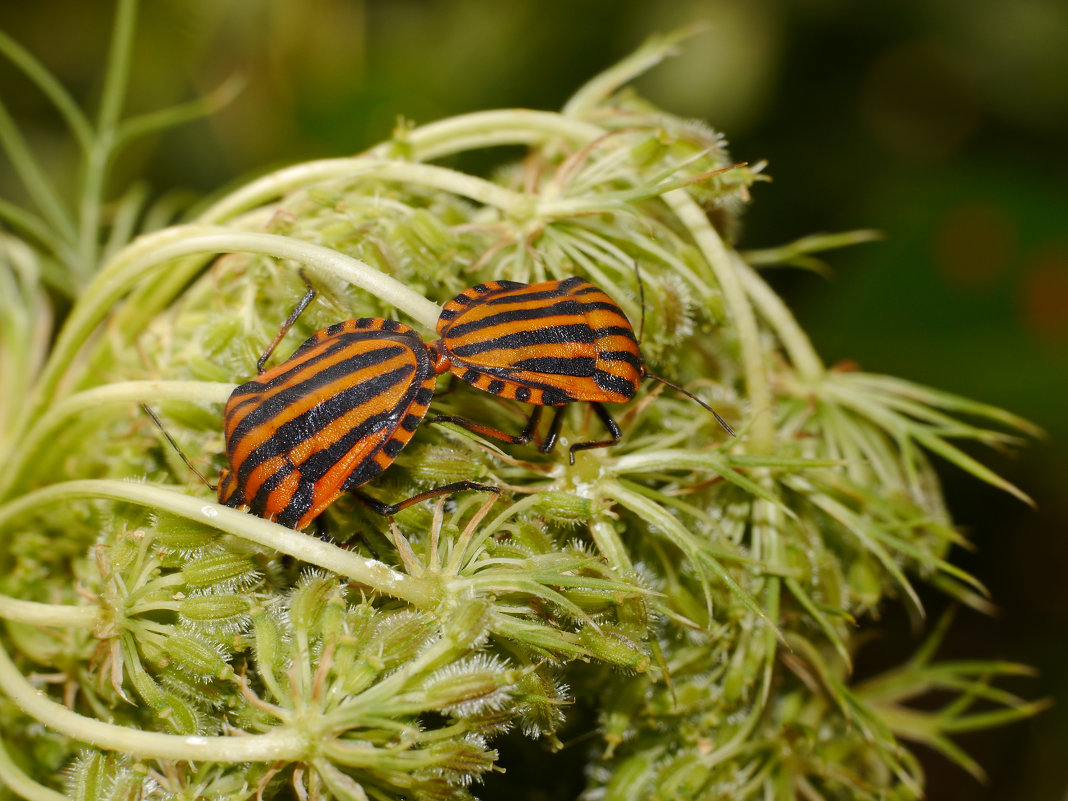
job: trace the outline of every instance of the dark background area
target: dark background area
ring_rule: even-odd
[[[962,610],[941,653],[946,658],[1000,658],[1034,665],[1041,673],[1011,687],[1028,698],[1052,697],[1060,703],[1028,723],[957,738],[990,773],[985,787],[939,758],[925,759],[933,801],[1063,801],[1068,793],[1068,493],[1068,157],[1068,6],[1060,0],[912,0],[862,3],[843,0],[697,0],[671,3],[459,0],[455,2],[319,0],[151,0],[141,10],[128,109],[139,113],[203,95],[237,72],[248,82],[242,94],[221,113],[135,147],[116,165],[114,192],[143,179],[157,192],[179,188],[203,195],[293,161],[355,153],[388,136],[399,115],[421,124],[451,114],[503,106],[558,108],[584,80],[628,53],[648,35],[699,22],[707,28],[689,40],[681,54],[638,81],[639,90],[667,110],[705,120],[728,136],[735,159],[768,161],[773,183],[755,186],[739,247],[768,247],[814,232],[877,227],[886,240],[828,254],[832,277],[781,269],[771,276],[828,362],[851,359],[870,371],[894,374],[1008,408],[1044,426],[1049,436],[1014,456],[975,452],[1036,499],[1036,511],[948,467],[942,471],[951,508],[980,550],[954,558],[985,581],[1002,612],[993,619]],[[0,29],[24,44],[90,107],[99,92],[111,21],[111,3],[41,0],[0,5]],[[73,150],[44,99],[6,62],[0,64],[0,99],[60,183],[74,175]],[[859,662],[862,673],[906,658],[918,644],[894,610],[887,610],[884,635]],[[19,201],[10,163],[0,161],[0,196]],[[932,618],[945,607],[933,593],[927,599]]]

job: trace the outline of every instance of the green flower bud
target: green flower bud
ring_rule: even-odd
[[[563,706],[569,702],[567,686],[557,681],[548,673],[548,668],[542,667],[525,673],[519,678],[513,691],[513,697],[520,716],[521,731],[527,736],[533,738],[553,735],[564,722]]]
[[[320,632],[324,614],[329,605],[343,605],[340,586],[337,579],[316,573],[308,573],[303,576],[299,584],[290,597],[289,606],[289,617],[294,628],[315,635]]]
[[[662,768],[658,777],[658,793],[659,797],[686,799],[700,797],[700,792],[709,779],[711,771],[696,752],[686,751],[674,757],[667,765]]]
[[[152,710],[154,716],[163,721],[177,734],[192,734],[197,732],[200,719],[193,705],[185,699],[161,686],[139,665],[129,665],[127,673],[136,692],[148,708]]]
[[[611,778],[608,782],[601,797],[605,801],[645,801],[655,796],[650,785],[655,774],[654,767],[654,754],[647,752],[640,752],[614,767]]]
[[[424,209],[417,209],[406,218],[406,229],[411,235],[410,241],[417,250],[424,250],[435,256],[441,256],[456,247],[456,239],[437,216]]]
[[[216,361],[198,357],[190,358],[188,365],[191,380],[218,382],[223,383],[234,380],[234,372]],[[230,320],[225,323],[213,327],[219,341],[226,342],[244,334],[243,325],[239,320]]]
[[[204,679],[225,678],[233,672],[217,648],[204,639],[190,634],[176,632],[169,636],[164,645],[164,651],[170,658],[172,663],[184,672]]]
[[[194,705],[177,694],[163,689],[165,703],[154,710],[156,716],[171,728],[176,734],[195,734],[201,730],[201,721]]]
[[[853,561],[849,566],[847,573],[848,577],[847,582],[855,601],[863,607],[871,607],[877,604],[882,597],[883,587],[881,576],[878,570],[869,560],[861,558]]]
[[[432,744],[426,751],[434,766],[451,785],[467,785],[476,777],[491,770],[497,759],[497,751],[488,749],[485,740],[477,734],[470,733],[461,738]],[[455,792],[449,792],[448,798],[456,797]]]
[[[514,685],[519,674],[516,670],[510,669],[496,657],[480,654],[461,662],[451,664],[433,674],[427,682],[423,690],[429,708],[442,710],[448,714],[462,718],[477,716],[486,711],[492,712],[504,708],[508,701],[510,688]]]
[[[647,651],[637,642],[624,635],[606,627],[602,627],[599,631],[591,626],[585,626],[579,633],[583,645],[593,658],[639,673],[645,672],[649,666],[651,659]]]
[[[122,532],[116,538],[110,552],[110,568],[115,573],[122,573],[131,568],[136,562],[141,552],[141,541],[145,535],[142,529]]]
[[[146,796],[145,787],[145,772],[142,766],[132,763],[127,755],[106,754],[87,750],[82,752],[66,772],[67,796],[74,801],[139,801]]]
[[[545,526],[529,520],[512,521],[502,528],[509,533],[508,537],[495,538],[490,545],[494,550],[495,555],[499,551],[502,556],[514,555],[522,557],[526,557],[534,553],[548,553],[555,550],[556,542],[552,535],[547,531]]]
[[[320,244],[335,249],[344,249],[352,242],[354,234],[354,228],[351,220],[343,219],[323,225],[318,229]]]
[[[775,708],[775,716],[777,721],[783,724],[793,723],[797,722],[804,708],[805,699],[802,693],[798,692],[793,692],[781,696]]]
[[[217,542],[221,535],[218,530],[177,515],[162,513],[156,519],[154,541],[161,548],[167,551],[187,555],[199,552]]]
[[[341,638],[346,636],[346,607],[343,599],[339,597],[326,605],[320,618],[318,633],[324,642],[336,642]]]
[[[413,658],[435,634],[436,626],[435,621],[426,614],[412,611],[402,611],[390,615],[382,620],[376,628],[373,637],[369,641],[363,655],[372,664],[377,666],[379,670],[387,671]]]
[[[652,134],[642,139],[630,149],[630,158],[638,168],[653,165],[665,157],[667,150],[665,143],[666,137],[655,131]]]
[[[252,628],[253,638],[253,645],[257,665],[260,671],[270,673],[276,676],[284,672],[288,662],[287,650],[285,646],[285,632],[277,614],[261,611],[253,616]]]
[[[414,481],[430,486],[439,486],[464,480],[478,480],[486,476],[486,469],[482,461],[467,448],[445,445],[422,446],[406,454],[401,462]]]
[[[442,621],[444,636],[448,637],[461,648],[472,648],[482,643],[488,632],[491,622],[492,604],[486,599],[471,599],[438,610],[439,617]]]
[[[646,680],[635,680],[624,684],[620,692],[614,694],[607,698],[606,704],[601,714],[601,733],[607,745],[605,758],[611,758],[616,747],[631,737],[639,712],[644,704],[649,685]]]
[[[246,556],[226,551],[212,554],[201,557],[187,564],[182,570],[183,577],[190,588],[197,589],[213,588],[223,591],[244,589],[252,585],[257,579],[259,575],[250,559]]]
[[[640,639],[645,636],[650,629],[649,609],[646,596],[641,595],[622,596],[616,593],[613,597],[614,602],[613,606],[616,616],[615,626],[619,632],[628,636]]]
[[[841,570],[841,564],[833,559],[826,557],[820,560],[816,575],[818,581],[819,599],[823,605],[836,609],[847,610],[847,586]]]
[[[733,654],[724,679],[724,696],[727,701],[733,703],[744,697],[747,690],[760,680],[762,676],[766,651],[763,636],[759,635],[747,637],[744,641],[744,646],[738,648]]]
[[[535,509],[550,522],[558,525],[573,526],[589,522],[592,516],[592,505],[590,499],[582,497],[574,493],[549,490],[538,493],[538,498]]]
[[[71,767],[67,777],[68,795],[73,801],[96,801],[107,797],[113,768],[106,763],[116,760],[116,757],[93,751],[83,751]]]
[[[334,209],[338,207],[343,201],[343,197],[339,191],[335,188],[320,185],[311,187],[308,191],[308,199],[314,203],[325,208]],[[275,230],[274,233],[286,233],[283,231]]]
[[[251,600],[246,596],[231,594],[207,594],[186,598],[179,602],[179,612],[186,618],[192,621],[205,623],[212,622],[230,621],[247,616],[251,608]]]
[[[430,504],[420,503],[411,506],[398,512],[394,517],[398,525],[403,531],[414,532],[426,532],[431,528],[433,520],[433,508]],[[442,538],[455,538],[459,533],[458,529],[450,524],[444,524],[441,534]]]

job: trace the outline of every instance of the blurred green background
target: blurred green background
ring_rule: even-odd
[[[942,472],[951,507],[980,550],[954,558],[985,581],[1002,613],[993,619],[962,610],[941,655],[954,658],[1003,658],[1035,665],[1042,673],[1011,688],[1029,697],[1054,697],[1060,703],[1027,724],[958,738],[990,773],[985,787],[939,759],[925,757],[933,801],[1064,801],[1068,796],[1068,359],[1068,4],[1061,0],[905,0],[896,3],[831,0],[692,0],[688,2],[430,0],[149,0],[141,8],[129,110],[146,111],[207,93],[237,73],[247,87],[231,105],[211,118],[137,146],[118,163],[112,190],[145,180],[153,191],[186,190],[202,196],[286,162],[355,153],[388,136],[399,115],[421,123],[456,113],[503,106],[558,108],[584,80],[629,52],[647,36],[698,22],[706,28],[675,58],[639,81],[639,90],[666,109],[707,121],[728,136],[737,160],[768,160],[773,183],[756,185],[739,244],[742,249],[772,246],[814,232],[877,227],[886,241],[827,254],[832,276],[783,269],[771,275],[829,363],[846,360],[1006,407],[1043,425],[1050,437],[1014,455],[977,453],[1037,500],[1035,511],[946,467]],[[26,45],[80,98],[91,104],[100,89],[112,12],[111,2],[0,3],[0,29]],[[60,182],[74,180],[73,150],[46,101],[7,63],[0,63],[0,98]],[[857,667],[861,675],[906,658],[919,643],[898,611],[889,608]],[[0,163],[0,197],[21,198],[9,162]],[[945,601],[928,593],[929,615],[940,615]]]

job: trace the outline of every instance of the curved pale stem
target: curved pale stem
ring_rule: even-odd
[[[375,560],[365,558],[319,539],[234,509],[199,499],[159,486],[101,479],[63,482],[28,493],[0,507],[0,525],[34,508],[76,499],[105,499],[131,502],[149,508],[163,510],[213,527],[232,535],[286,554],[369,587],[379,593],[407,601],[420,608],[433,608],[439,597],[439,589],[435,583],[400,573]]]
[[[0,499],[5,498],[31,460],[66,423],[79,414],[103,406],[167,400],[180,400],[208,403],[224,403],[233,390],[234,384],[193,381],[129,381],[95,387],[59,400],[34,422],[30,430],[23,436],[19,447],[12,452],[0,481]]]
[[[359,178],[408,183],[427,188],[439,189],[498,209],[506,215],[520,218],[529,214],[532,204],[529,197],[480,178],[439,166],[403,161],[362,157],[351,157],[310,162],[283,169],[252,182],[214,204],[197,217],[202,224],[215,224],[223,222],[242,212],[304,187],[332,180],[354,180]]]
[[[428,124],[407,133],[402,140],[414,159],[431,160],[467,150],[499,145],[520,145],[542,143],[557,137],[581,146],[603,135],[606,131],[598,126],[552,112],[523,109],[502,109],[467,114]],[[386,156],[399,145],[395,142],[385,142],[367,152],[373,156]]]
[[[0,619],[10,620],[29,625],[81,628],[91,627],[96,621],[100,610],[94,606],[74,606],[67,604],[49,604],[23,600],[0,594]]]
[[[747,293],[765,320],[771,325],[786,350],[791,362],[804,382],[815,385],[822,378],[825,368],[809,339],[781,298],[765,283],[758,273],[734,252],[731,259]]]
[[[118,3],[112,32],[108,63],[104,73],[105,81],[98,117],[96,134],[86,155],[80,204],[79,235],[80,266],[83,272],[79,277],[83,282],[97,265],[104,187],[109,163],[112,158],[116,131],[127,91],[138,4],[136,0],[122,0]]]
[[[34,781],[12,760],[0,739],[0,787],[4,787],[16,795],[28,801],[69,801],[68,797]]]
[[[265,734],[242,736],[199,736],[173,735],[145,731],[107,723],[81,715],[50,699],[30,684],[13,663],[5,649],[0,648],[0,688],[22,711],[50,729],[91,745],[140,757],[188,761],[233,762],[252,762],[294,761],[300,759],[309,748],[306,736],[294,730],[281,727]]]
[[[774,446],[773,397],[769,383],[759,331],[755,315],[729,251],[701,208],[685,190],[673,190],[664,194],[663,199],[690,232],[719,282],[741,346],[741,353],[748,393],[754,415],[750,431],[751,449],[757,452],[770,452]]]
[[[281,259],[291,259],[316,272],[323,272],[362,288],[404,311],[426,328],[433,330],[440,311],[438,306],[398,281],[361,261],[328,248],[281,235],[204,226],[180,226],[138,239],[101,270],[71,314],[59,337],[36,389],[36,396],[24,411],[23,422],[35,419],[41,408],[51,402],[62,376],[94,329],[116,302],[142,280],[152,275],[169,261],[193,255],[238,252],[254,253]]]
[[[635,51],[609,68],[599,73],[576,91],[562,109],[562,113],[568,116],[581,116],[593,110],[621,87],[658,64],[665,58],[679,53],[677,46],[679,41],[689,36],[692,32],[688,30],[682,30],[666,36],[655,36],[647,40]]]

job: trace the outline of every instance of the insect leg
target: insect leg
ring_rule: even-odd
[[[285,321],[272,341],[257,362],[257,370],[260,375],[265,371],[265,364],[275,349],[300,316],[316,297],[317,292],[302,269],[298,273],[307,288],[306,292]]]
[[[321,514],[314,519],[314,524],[317,537],[321,540],[331,543],[337,542],[330,531],[325,519],[325,515]],[[349,539],[341,543],[341,546],[346,549],[350,549],[352,541],[357,540],[365,546],[374,559],[379,559],[379,555],[361,530],[357,530]]]
[[[608,430],[613,439],[607,440],[580,442],[571,445],[569,449],[569,461],[572,466],[575,459],[574,455],[576,451],[590,449],[606,447],[613,445],[621,439],[622,433],[615,421],[601,403],[593,402],[591,406]]]
[[[556,409],[544,442],[539,445],[539,451],[543,453],[548,453],[552,451],[557,441],[562,424],[563,416],[566,406],[559,406]]]
[[[534,406],[529,418],[522,432],[518,435],[511,435],[497,429],[477,423],[462,417],[450,415],[441,415],[428,419],[427,423],[451,422],[473,432],[513,444],[522,445],[530,441],[533,437],[541,417],[543,406]]]
[[[445,389],[440,391],[436,391],[434,395],[435,398],[443,397],[450,394],[456,390],[460,383],[455,375],[450,375]]]
[[[501,489],[481,484],[468,480],[463,480],[417,494],[403,501],[393,504],[386,504],[371,497],[357,490],[350,491],[357,499],[373,511],[384,516],[391,516],[404,509],[414,504],[430,498],[437,497],[463,490],[470,490],[490,492],[500,495]]]

